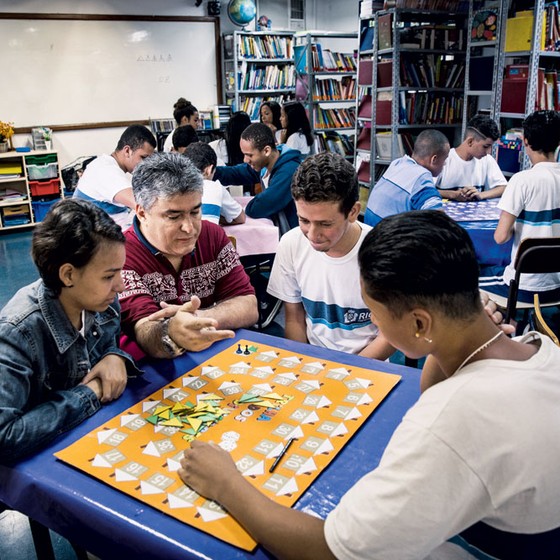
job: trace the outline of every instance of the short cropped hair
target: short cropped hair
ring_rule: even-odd
[[[155,149],[157,144],[154,136],[149,129],[142,125],[131,125],[124,131],[119,140],[116,149],[118,151],[123,150],[125,146],[129,146],[133,151],[142,148],[145,142],[147,143]]]
[[[194,142],[189,145],[184,152],[183,155],[189,158],[190,160],[199,171],[203,172],[210,165],[216,168],[217,162],[217,156],[215,151],[207,144],[203,142]]]
[[[542,110],[536,111],[527,116],[523,122],[523,131],[524,137],[532,150],[546,154],[554,153],[560,143],[560,113],[550,110]]]
[[[195,129],[190,125],[183,125],[176,128],[173,133],[172,139],[172,143],[175,150],[177,150],[180,148],[185,148],[194,142],[198,142],[199,138],[197,133]]]
[[[440,155],[447,151],[449,146],[449,139],[441,132],[434,129],[428,129],[421,132],[417,137],[414,144],[413,154],[420,159],[428,158],[436,155]]]
[[[477,115],[468,120],[465,137],[474,136],[480,139],[490,138],[495,142],[500,136],[499,129],[495,121],[485,115]]]
[[[140,162],[134,170],[132,176],[132,188],[134,197],[138,205],[149,211],[158,198],[167,199],[177,195],[188,194],[195,192],[201,193],[203,189],[203,179],[200,172],[187,157],[175,152],[157,152]]]
[[[174,105],[174,110],[173,114],[174,118],[179,126],[184,116],[188,120],[196,113],[198,113],[198,109],[189,101],[181,97],[177,101]]]
[[[359,185],[356,171],[352,164],[339,154],[330,152],[323,152],[306,158],[296,171],[292,179],[291,192],[294,200],[303,200],[310,203],[323,202],[338,202],[340,206],[340,211],[347,217],[350,211],[359,198]]]
[[[277,149],[273,132],[268,126],[262,123],[255,123],[248,126],[241,134],[241,139],[252,143],[254,148],[260,151],[264,150],[268,146],[275,150]]]
[[[423,210],[402,213],[385,218],[378,223],[362,242],[358,257],[361,277],[366,295],[388,307],[396,318],[417,307],[435,310],[452,319],[469,321],[481,308],[478,281],[479,269],[473,245],[467,232],[444,213],[440,211]]]
[[[32,258],[45,285],[58,295],[62,292],[63,284],[59,276],[59,270],[62,265],[69,263],[78,268],[86,266],[105,243],[126,243],[121,227],[103,210],[91,202],[73,198],[68,198],[56,202],[51,208],[43,220],[35,227],[32,240]]]

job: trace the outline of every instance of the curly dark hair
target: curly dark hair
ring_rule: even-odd
[[[296,171],[292,179],[291,192],[294,200],[303,200],[310,203],[321,202],[339,202],[341,211],[346,218],[359,197],[359,185],[356,171],[352,164],[339,154],[330,152],[323,152],[306,158]]]

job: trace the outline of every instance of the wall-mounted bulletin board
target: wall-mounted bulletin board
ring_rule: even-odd
[[[3,120],[13,121],[17,129],[39,125],[50,125],[56,129],[91,128],[113,125],[125,126],[134,122],[144,122],[149,118],[171,117],[174,103],[180,97],[185,97],[202,109],[221,102],[221,65],[219,43],[219,19],[214,17],[172,16],[151,16],[0,13],[0,42],[2,81],[1,106]]]

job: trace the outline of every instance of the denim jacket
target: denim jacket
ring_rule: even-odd
[[[124,356],[128,373],[139,373],[131,358],[116,346],[120,329],[120,308],[117,299],[103,313],[85,312],[85,339],[72,325],[54,293],[39,280],[20,290],[0,312],[0,463],[12,463],[46,445],[62,433],[74,427],[95,413],[102,405],[91,388],[78,384],[92,367],[109,353]]]

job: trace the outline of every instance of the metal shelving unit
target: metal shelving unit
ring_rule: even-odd
[[[294,62],[293,53],[293,32],[287,31],[266,31],[256,32],[234,31],[232,35],[232,52],[228,53],[224,50],[224,74],[225,78],[224,91],[224,97],[234,111],[244,110],[249,113],[253,121],[258,121],[260,105],[264,100],[274,100],[280,102],[293,98],[295,93],[295,73],[293,69]],[[272,88],[264,87],[242,88],[248,74],[254,73],[258,69],[265,69],[272,66],[276,66],[280,69],[290,71],[293,75],[293,80],[287,85]],[[292,56],[274,56],[266,57],[242,55],[241,42],[245,40],[250,42],[260,38],[278,38],[286,43],[286,49]],[[227,36],[224,36],[224,46],[228,40]]]

